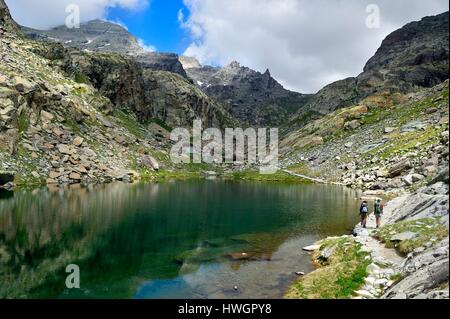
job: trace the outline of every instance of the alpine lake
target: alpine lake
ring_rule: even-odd
[[[196,180],[192,181],[172,181],[154,184],[132,184],[116,183],[107,185],[58,189],[43,188],[0,193],[0,298],[184,298],[282,298],[286,290],[297,278],[296,272],[308,272],[312,270],[310,256],[301,249],[324,237],[346,234],[358,220],[358,192],[340,186],[244,182],[220,180]],[[71,264],[78,265],[80,273],[80,288],[70,289],[66,287],[66,267]]]

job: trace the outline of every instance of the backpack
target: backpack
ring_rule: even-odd
[[[368,207],[365,205],[364,205],[361,210],[362,213],[367,214],[368,212]]]
[[[375,213],[377,214],[381,214],[383,209],[383,205],[379,203],[376,203],[375,206]]]

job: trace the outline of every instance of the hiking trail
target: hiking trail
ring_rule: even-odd
[[[341,183],[328,181],[321,179],[311,177],[301,174],[295,173],[291,171],[284,169],[282,171],[290,175],[302,178],[316,183],[324,184],[328,184],[344,186],[345,185]]]
[[[354,231],[357,235],[355,240],[363,245],[363,250],[371,254],[372,263],[367,268],[368,275],[365,279],[365,285],[354,293],[358,296],[353,299],[373,299],[381,297],[385,292],[389,288],[395,283],[395,277],[400,273],[400,269],[406,259],[397,253],[395,249],[385,247],[385,245],[371,235],[376,228],[375,218],[374,214],[370,214],[367,221],[367,228],[365,229],[358,224]]]

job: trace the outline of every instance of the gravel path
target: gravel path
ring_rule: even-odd
[[[387,248],[378,240],[372,237],[372,233],[376,228],[375,216],[372,214],[368,216],[367,229],[363,229],[358,225],[355,229],[355,233],[357,234],[356,241],[363,245],[362,249],[370,254],[373,262],[367,268],[368,275],[365,280],[365,284],[360,290],[356,291],[357,296],[356,299],[372,299],[381,297],[387,289],[391,287],[394,283],[394,276],[399,273],[401,267],[405,260],[406,259],[397,254],[396,249]]]

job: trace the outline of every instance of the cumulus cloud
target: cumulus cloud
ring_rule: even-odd
[[[191,42],[184,55],[197,57],[203,64],[226,64],[233,60],[260,71],[270,68],[272,75],[288,88],[305,93],[311,93],[336,80],[359,74],[367,60],[375,53],[381,42],[389,33],[411,21],[420,19],[425,16],[441,13],[448,10],[448,0],[344,0],[263,0],[183,0],[190,14],[180,11],[179,15],[180,25],[187,30]],[[368,16],[374,11],[366,12],[369,4],[376,4],[380,10],[379,28],[368,28],[366,23]]]
[[[79,6],[80,10],[80,18],[82,23],[94,19],[105,18],[108,8],[119,7],[129,10],[140,10],[144,8],[149,4],[149,0],[5,0],[10,9],[12,16],[19,24],[38,29],[47,29],[64,24],[67,15],[66,10],[67,6],[75,4]]]
[[[105,19],[104,20],[104,21],[119,25],[120,26],[126,30],[129,31],[128,28],[128,26],[122,21],[118,19],[113,20]]]
[[[156,47],[152,45],[146,44],[146,42],[142,39],[139,38],[138,40],[138,44],[146,51],[150,52],[154,52],[156,51]]]

